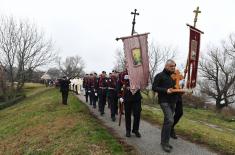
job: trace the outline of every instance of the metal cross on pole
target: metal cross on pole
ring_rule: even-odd
[[[137,15],[138,15],[140,14],[136,12],[137,10],[136,8],[133,13],[132,11],[131,14],[134,14],[134,16],[132,24],[132,31],[131,35],[133,35],[135,31],[134,29],[136,21],[135,23],[136,14]]]
[[[199,7],[197,7],[197,9],[193,11],[195,14],[194,23],[194,27],[196,27],[197,18],[199,13],[201,13],[201,10],[200,12]]]

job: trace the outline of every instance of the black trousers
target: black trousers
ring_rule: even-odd
[[[106,102],[106,89],[99,89],[98,93],[99,103],[98,101],[99,110],[101,114],[104,114],[104,109]]]
[[[89,95],[88,90],[89,89],[85,88],[85,94],[86,102],[88,102],[88,97]]]
[[[68,92],[69,91],[62,91],[62,104],[67,104]]]
[[[94,91],[93,90],[89,90],[89,99],[90,105],[93,105],[94,95]]]
[[[110,107],[111,113],[111,118],[115,118],[116,113],[117,115],[118,109],[118,100],[117,91],[115,90],[108,90],[110,91],[109,94]]]
[[[132,131],[139,131],[140,120],[141,108],[141,100],[137,100],[139,101],[124,101],[125,111],[125,118],[126,128],[126,132],[130,132],[131,130],[131,114],[133,113],[134,120],[133,121],[133,126]]]
[[[179,121],[183,114],[183,109],[182,98],[183,97],[179,96],[177,101],[176,104],[174,118],[174,122],[172,128],[173,130],[174,128],[174,127]]]

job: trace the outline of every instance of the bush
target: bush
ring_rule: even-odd
[[[202,97],[200,97],[192,95],[184,95],[182,96],[183,102],[183,103],[186,107],[187,106],[195,108],[205,108],[206,106],[205,102],[207,101]]]

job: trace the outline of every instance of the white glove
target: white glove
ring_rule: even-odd
[[[91,91],[88,91],[89,94]]]
[[[125,80],[129,79],[129,77],[130,76],[126,75],[124,77]]]
[[[125,101],[123,100],[125,99],[121,98],[118,100],[122,103]]]
[[[95,96],[97,96],[97,93],[95,93]]]

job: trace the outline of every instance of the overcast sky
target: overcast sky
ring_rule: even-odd
[[[233,0],[157,0],[93,0],[0,0],[0,15],[11,15],[17,18],[26,18],[37,24],[39,28],[43,29],[47,35],[53,39],[55,43],[55,47],[60,50],[60,55],[64,57],[78,55],[82,57],[86,64],[86,72],[95,71],[100,72],[103,70],[109,71],[113,68],[115,60],[115,50],[122,47],[122,41],[116,42],[115,37],[127,36],[131,34],[131,27],[133,16],[129,13],[136,8],[140,14],[135,21],[137,22],[135,30],[139,33],[150,32],[149,38],[149,42],[153,41],[166,46],[173,46],[178,50],[176,63],[185,63],[188,49],[189,30],[185,23],[193,24],[194,15],[193,12],[198,5],[202,12],[198,18],[197,28],[205,32],[201,39],[201,52],[204,54],[209,43],[219,44],[220,41],[225,38],[231,33],[235,31],[235,1]]]

